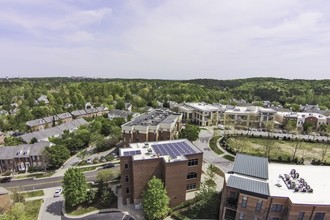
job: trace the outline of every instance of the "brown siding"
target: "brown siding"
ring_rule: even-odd
[[[177,205],[185,201],[186,192],[187,176],[188,171],[187,166],[187,161],[182,161],[178,162],[168,163],[166,164],[165,175],[165,183],[168,195],[170,199],[170,206],[172,207]]]

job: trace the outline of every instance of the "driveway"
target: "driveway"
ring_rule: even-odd
[[[203,159],[208,162],[216,166],[226,173],[230,171],[232,171],[233,166],[233,162],[232,162],[221,157],[212,151],[209,147],[209,140],[212,138],[213,134],[213,129],[208,129],[210,130],[201,130],[200,134],[199,135],[199,139],[193,142],[195,146],[197,146],[202,152],[203,150]]]
[[[124,218],[125,214],[123,212],[119,212],[120,211],[116,212],[111,212],[95,214],[90,215],[85,217],[77,218],[71,218],[63,216],[62,219],[63,220],[102,220],[106,219],[117,220],[122,220]]]
[[[50,198],[45,198],[42,212],[41,217],[42,220],[61,220],[62,218],[62,206],[64,198],[62,196],[60,197],[55,198],[49,197]]]

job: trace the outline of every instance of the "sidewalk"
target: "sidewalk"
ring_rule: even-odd
[[[55,171],[55,173],[51,176],[54,177],[64,176],[65,172],[70,168],[75,166],[78,161],[77,162],[76,160],[77,156],[75,155],[74,155],[65,162],[62,166],[62,167]],[[97,153],[95,153],[85,158],[91,158],[92,160],[96,157],[101,158],[99,157],[105,156],[111,153],[116,149],[114,148],[111,149],[103,152]],[[80,166],[82,167],[86,167],[98,165],[96,164],[89,164],[91,165]],[[76,162],[73,163],[72,161],[76,161]],[[100,164],[101,166],[101,163]]]

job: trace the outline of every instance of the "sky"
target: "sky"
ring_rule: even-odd
[[[330,79],[330,2],[326,0],[167,0],[86,0],[82,1],[72,0],[0,0],[0,77],[49,77],[60,76],[65,77],[76,76],[108,78],[188,79],[204,78],[221,79],[231,79],[257,77],[278,77],[292,79]]]

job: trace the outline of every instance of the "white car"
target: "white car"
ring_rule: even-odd
[[[56,190],[54,194],[54,197],[59,197],[61,194],[63,190],[61,189],[63,188],[60,188],[56,189]]]

